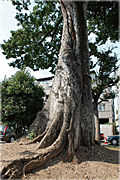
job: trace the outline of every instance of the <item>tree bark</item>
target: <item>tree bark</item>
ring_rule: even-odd
[[[95,135],[94,134],[94,120],[93,115],[92,100],[91,81],[89,67],[88,41],[87,36],[86,13],[87,6],[86,2],[60,1],[61,8],[64,20],[61,44],[57,68],[55,75],[53,86],[50,93],[48,100],[45,106],[42,111],[38,113],[36,118],[30,127],[30,131],[33,130],[39,138],[40,142],[38,146],[38,150],[36,152],[36,156],[32,157],[24,161],[26,163],[22,163],[23,173],[29,171],[33,168],[40,166],[45,163],[49,159],[54,157],[60,153],[68,145],[68,155],[69,159],[74,153],[74,150],[82,145],[90,147],[94,144]],[[4,178],[6,173],[8,177],[8,167],[1,172]],[[13,174],[17,174],[16,170]]]
[[[60,2],[64,20],[63,30],[61,44],[58,63],[54,81],[52,89],[47,102],[43,110],[37,114],[37,117],[31,126],[31,130],[35,131],[37,135],[44,132],[45,128],[50,127],[53,123],[54,125],[57,119],[61,124],[60,119],[64,120],[58,116],[64,116],[65,112],[64,108],[66,103],[69,98],[71,99],[70,110],[69,108],[70,113],[74,112],[73,123],[74,121],[74,129],[76,129],[75,136],[75,147],[79,146],[80,144],[88,146],[94,143],[94,126],[92,108],[91,82],[89,69],[89,65],[88,42],[87,37],[86,14],[86,2]],[[57,131],[60,131],[60,126],[57,122],[54,130],[58,124]]]

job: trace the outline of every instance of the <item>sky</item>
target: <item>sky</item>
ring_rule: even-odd
[[[0,3],[0,44],[4,43],[3,42],[3,40],[7,40],[9,39],[11,35],[10,31],[12,30],[16,30],[20,27],[17,26],[17,20],[14,18],[16,14],[16,10],[14,6],[12,4],[10,0],[1,0]],[[9,59],[8,61],[2,53],[2,49],[0,47],[0,81],[2,81],[6,75],[6,77],[9,77],[15,74],[15,72],[19,70],[19,69],[11,67],[7,64],[11,61]],[[52,74],[47,70],[40,70],[35,72],[31,70],[30,69],[31,75],[32,75],[36,78],[40,78],[52,76]],[[120,47],[120,42],[117,43],[117,44],[119,47],[119,48],[115,49],[116,53],[117,53],[119,58],[120,58],[120,53],[119,51]],[[90,39],[92,40],[90,41],[94,40],[95,37],[92,35]],[[107,42],[107,46],[109,47],[110,43],[111,42]],[[33,4],[32,3],[31,10],[33,6]],[[31,1],[34,2],[34,0]],[[12,62],[12,57],[11,60]]]
[[[14,18],[16,14],[16,10],[14,6],[12,4],[10,0],[4,0],[6,1],[1,0],[0,3],[0,44],[4,43],[3,42],[3,40],[7,40],[9,39],[11,35],[10,31],[12,30],[16,30],[20,27],[17,26],[17,20]],[[11,61],[9,59],[8,61],[2,53],[2,49],[0,47],[0,81],[2,81],[6,75],[6,77],[11,77],[11,75],[14,75],[19,69],[11,67],[7,64]],[[42,70],[34,72],[35,71],[30,70],[31,74],[32,75],[36,78],[41,78],[45,77],[54,76],[47,70]],[[12,62],[12,57],[11,60]]]

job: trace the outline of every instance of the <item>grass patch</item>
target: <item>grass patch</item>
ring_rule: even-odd
[[[119,149],[119,146],[107,145],[107,147],[111,148],[115,148]]]

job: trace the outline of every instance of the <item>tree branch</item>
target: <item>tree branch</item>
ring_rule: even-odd
[[[53,29],[49,30],[51,31],[48,31],[47,35],[46,33],[45,35],[42,39],[42,40],[38,42],[38,45],[42,43],[48,35],[50,35],[52,31],[53,31],[52,36],[52,38],[51,43],[52,41],[54,36],[58,28],[58,26],[62,21],[63,17],[62,16],[56,24],[54,28],[54,32]]]
[[[53,38],[57,30],[60,23],[62,22],[63,18],[64,17],[61,17],[55,26],[55,29],[52,35],[52,38],[51,43],[53,40]]]
[[[107,102],[109,100],[104,99],[100,99],[102,100],[97,103],[98,106],[101,102],[106,101]]]

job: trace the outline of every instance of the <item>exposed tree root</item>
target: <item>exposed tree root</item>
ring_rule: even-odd
[[[47,133],[45,135],[41,141],[38,146],[38,149],[47,147],[51,145],[57,138],[60,132],[63,121],[63,111],[61,108],[61,111],[57,113],[56,114],[53,121],[48,129]]]
[[[41,166],[46,163],[49,159],[53,158],[59,154],[63,149],[65,145],[66,144],[64,140],[61,141],[61,140],[59,137],[57,141],[47,148],[39,150],[36,155],[33,156],[29,158],[22,158],[14,161],[10,163],[5,167],[2,169],[1,174],[2,179],[8,179],[19,178],[23,175],[25,178],[25,173],[30,171],[31,170]]]
[[[66,142],[63,137],[65,136],[63,134],[62,139],[58,138],[52,145],[47,148],[39,150],[36,155],[35,155],[30,158],[23,158],[16,160],[12,162],[2,169],[1,174],[3,179],[9,179],[18,178],[22,176],[22,169],[23,171],[24,178],[26,172],[30,172],[30,170],[34,169],[41,166],[46,163],[49,159],[54,158],[56,156],[64,149]]]
[[[22,168],[23,168],[25,163],[29,161],[30,161],[31,158],[20,158],[22,159],[14,160],[14,161],[10,163],[2,169],[1,174],[2,179],[12,179],[17,177],[18,178],[22,176]]]
[[[73,95],[69,87],[64,100],[64,110],[63,108],[63,104],[59,105],[60,109],[56,113],[52,123],[51,124],[47,130],[42,134],[37,137],[32,143],[41,138],[43,138],[42,139],[36,151],[35,150],[36,155],[34,155],[29,158],[23,158],[16,160],[9,164],[4,168],[3,169],[1,173],[3,179],[7,178],[8,179],[17,178],[22,176],[23,175],[25,177],[26,172],[30,172],[31,170],[41,166],[47,162],[50,159],[55,157],[62,152],[62,151],[68,141],[68,158],[72,157],[74,153],[74,130],[73,126],[74,122],[73,120],[76,107],[71,97]]]
[[[36,143],[38,140],[38,142],[41,141],[41,140],[46,133],[48,129],[48,127],[43,133],[34,138],[34,139],[27,142],[21,142],[18,144],[23,145],[28,145],[34,143]]]
[[[57,118],[55,122],[53,120],[53,122],[49,128],[44,135],[43,134],[37,138],[42,137],[43,135],[43,145],[41,142],[41,146],[46,146],[47,142],[48,143],[48,147],[40,149],[39,150],[39,145],[36,151],[34,152],[37,154],[29,158],[23,158],[16,160],[12,162],[2,169],[2,170],[1,174],[3,179],[8,179],[17,178],[23,175],[25,177],[26,172],[30,172],[31,170],[41,166],[46,163],[49,159],[56,157],[59,153],[61,153],[65,146],[68,141],[69,146],[70,145],[68,149],[68,156],[70,157],[74,150],[73,143],[74,136],[73,129],[71,125],[72,122],[73,124],[73,112],[71,112],[71,100],[68,98],[66,103],[64,105],[64,115],[63,117],[63,113],[59,112],[58,119]],[[56,134],[54,137],[53,133],[53,129],[54,131],[56,127],[56,132],[58,132],[58,127],[61,127],[61,129],[59,131],[59,135]],[[53,138],[50,136],[53,135]],[[47,141],[50,140],[50,143]],[[62,126],[61,126],[61,122],[62,122]],[[54,142],[51,142],[53,141],[54,139]]]
[[[23,158],[16,160],[12,162],[2,169],[1,174],[3,179],[9,179],[18,178],[22,176],[23,175],[25,177],[26,172],[30,172],[30,170],[34,169],[41,166],[46,163],[49,159],[56,157],[59,153],[61,153],[65,146],[67,141],[67,134],[68,134],[67,130],[69,127],[69,123],[71,122],[64,120],[61,130],[57,139],[49,146],[45,148],[39,149],[35,152],[37,154],[29,158]],[[66,113],[65,117],[68,118],[69,114],[70,113]]]

